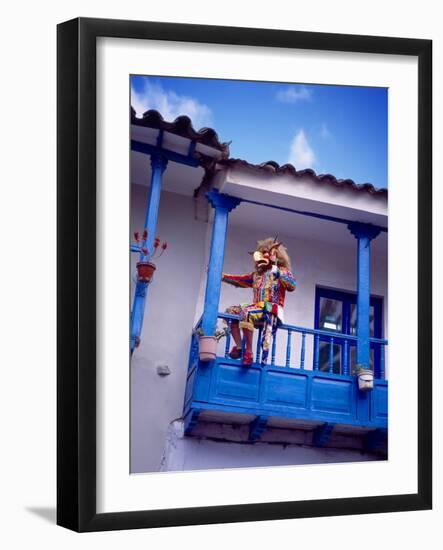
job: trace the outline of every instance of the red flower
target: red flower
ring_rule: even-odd
[[[148,235],[148,231],[145,229],[143,232],[143,240],[146,240]]]
[[[137,231],[135,231],[134,234],[135,241],[138,243],[139,241],[139,232]]]
[[[159,256],[160,258],[166,249],[167,247],[167,242],[166,241],[162,243],[161,249],[162,249]]]

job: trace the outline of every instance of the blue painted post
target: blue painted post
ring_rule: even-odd
[[[275,366],[276,347],[276,345],[277,331],[275,331],[273,335],[272,345],[271,358],[271,366]]]
[[[230,349],[230,337],[231,321],[229,318],[227,321],[228,325],[228,329],[229,331],[226,337],[225,350],[225,358],[228,358]]]
[[[261,327],[260,326],[258,333],[256,349],[256,363],[260,363],[261,349],[261,344],[262,332],[263,332]]]
[[[380,344],[380,379],[383,380],[385,379],[385,348],[384,344]]]
[[[319,368],[319,352],[320,338],[318,334],[316,334],[314,338],[314,370],[318,370]]]
[[[349,361],[348,363],[349,357],[349,349],[348,340],[344,339],[343,350],[343,375],[349,375]]]
[[[214,209],[214,220],[212,230],[212,237],[210,251],[204,306],[202,321],[202,326],[204,334],[209,336],[214,334],[217,323],[223,265],[229,212],[235,208],[242,200],[220,193],[215,189],[206,194],[209,202]]]
[[[356,222],[348,224],[349,231],[357,238],[357,339],[356,364],[361,365],[365,368],[370,368],[370,242],[380,233],[380,229],[372,225]],[[370,420],[370,400],[368,392],[361,392],[357,390],[357,416],[360,421],[365,422]]]
[[[199,348],[198,338],[197,335],[193,335],[192,339],[193,353],[193,358],[197,357],[198,356]]]
[[[330,339],[329,358],[329,373],[333,373],[334,355],[334,339],[332,336]]]
[[[304,332],[303,331],[302,336],[301,352],[300,359],[300,368],[303,369],[304,369],[305,357],[305,345],[306,333]]]
[[[163,156],[159,154],[151,155],[151,166],[152,168],[150,188],[144,228],[148,231],[147,239],[142,242],[141,249],[146,248],[152,254],[157,224],[162,182],[162,176],[167,166],[167,159]],[[139,342],[142,329],[145,309],[145,304],[148,285],[147,282],[137,281],[131,314],[130,331],[130,343],[131,355]],[[149,258],[140,250],[140,261],[145,261]]]
[[[162,179],[163,174],[166,169],[168,161],[165,156],[159,154],[151,156],[151,163],[152,171],[148,207],[146,212],[145,223],[144,227],[148,232],[147,240],[142,245],[142,247],[146,247],[151,254],[153,251],[153,247],[157,225],[161,191]],[[144,256],[140,259],[147,259]]]
[[[189,361],[188,370],[189,370],[194,366],[196,357],[197,357],[198,353],[198,343],[197,338],[195,334],[193,334],[191,340],[190,350],[189,355]]]
[[[357,344],[356,363],[363,366],[368,369],[370,365],[370,244],[371,240],[379,234],[380,229],[371,225],[362,223],[355,222],[348,225],[350,232],[357,238],[357,340]]]
[[[288,331],[287,339],[286,358],[286,367],[290,367],[291,346],[291,340],[292,332],[290,331]]]

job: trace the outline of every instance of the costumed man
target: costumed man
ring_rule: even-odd
[[[261,341],[262,355],[261,362],[265,365],[272,340],[278,325],[284,322],[283,311],[286,291],[293,292],[296,286],[296,281],[291,272],[291,262],[286,249],[282,243],[271,237],[257,242],[256,250],[252,254],[255,266],[255,270],[247,274],[237,275],[223,273],[222,281],[237,287],[253,288],[253,303],[249,304],[235,305],[227,308],[226,313],[239,316],[240,321],[231,320],[231,331],[235,344],[228,355],[235,360],[242,356],[242,341],[241,330],[242,328],[245,342],[245,347],[243,355],[243,364],[249,366],[253,361],[252,345],[254,328],[259,327],[263,328]]]

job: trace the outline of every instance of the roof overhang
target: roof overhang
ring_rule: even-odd
[[[224,177],[218,186],[220,191],[240,198],[265,204],[339,218],[345,221],[356,221],[373,224],[387,229],[388,212],[387,193],[371,193],[357,190],[349,186],[343,186],[327,185],[312,178],[311,174],[299,175],[296,179],[292,174],[274,173],[257,170],[248,166],[229,166],[225,171]]]
[[[154,147],[158,144],[161,132],[162,136],[162,148],[167,153],[168,151],[182,155],[187,156],[191,150],[195,151],[198,155],[215,160],[219,160],[223,157],[223,153],[217,149],[196,141],[190,138],[180,136],[165,130],[140,126],[131,124],[131,140],[150,145]],[[191,143],[195,143],[195,147],[191,147]]]

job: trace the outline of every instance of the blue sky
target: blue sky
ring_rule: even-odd
[[[183,113],[191,118],[196,129],[206,126],[215,128],[221,141],[232,141],[230,147],[231,157],[244,159],[253,164],[273,160],[281,164],[289,162],[298,169],[313,168],[318,174],[330,173],[339,178],[350,178],[359,183],[369,182],[378,188],[387,186],[387,125],[388,91],[384,88],[374,88],[201,79],[164,77],[132,76],[131,81],[131,102],[139,117],[147,109],[157,109],[166,120],[172,120]]]

